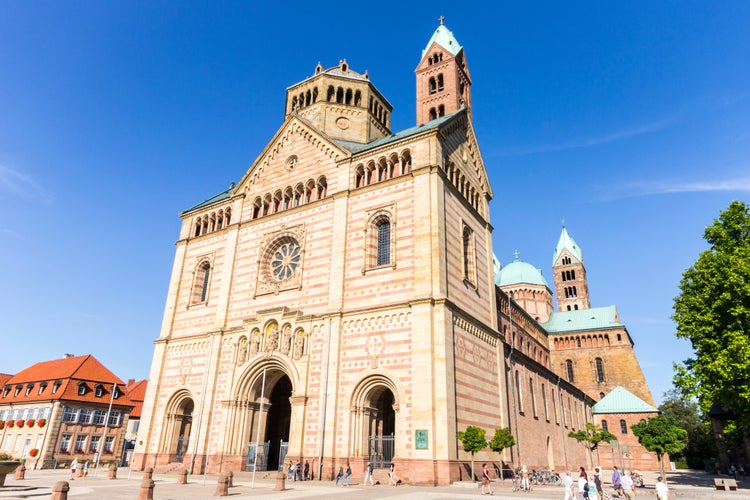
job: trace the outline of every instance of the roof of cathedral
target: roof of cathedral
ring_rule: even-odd
[[[623,387],[618,386],[593,406],[593,414],[633,413],[649,413],[658,412],[658,409],[650,405]]]
[[[588,330],[617,327],[623,326],[619,321],[619,319],[615,305],[610,306],[566,311],[553,312],[547,322],[540,324],[548,333],[559,333],[571,331]]]
[[[234,188],[234,182],[231,187],[228,189],[182,212],[184,214],[203,207],[208,206],[216,202],[224,200],[229,198]]]
[[[582,252],[580,248],[567,231],[567,229],[563,226],[561,234],[553,255],[552,265],[554,266],[557,259],[564,249],[566,249],[583,264]]]
[[[542,274],[541,270],[528,263],[521,261],[517,254],[515,260],[501,269],[495,275],[495,284],[499,287],[524,283],[526,284],[541,285],[549,287],[548,283]]]
[[[426,53],[432,44],[436,43],[450,52],[455,56],[460,52],[462,48],[455,37],[452,32],[445,27],[441,19],[440,24],[435,31],[422,52],[422,58]]]
[[[335,142],[352,153],[357,153],[385,145],[391,142],[397,141],[425,131],[437,128],[465,111],[463,107],[452,113],[401,131],[368,143],[357,143],[357,142],[334,139]]]

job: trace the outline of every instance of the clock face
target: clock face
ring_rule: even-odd
[[[336,121],[336,123],[337,127],[343,130],[348,129],[350,126],[350,122],[347,118],[343,117],[339,117]]]
[[[293,276],[300,262],[301,252],[299,245],[293,241],[287,241],[274,250],[270,263],[270,267],[271,273],[274,279],[279,282],[285,281]]]

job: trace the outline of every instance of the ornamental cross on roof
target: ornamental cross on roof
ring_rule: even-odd
[[[444,18],[444,16],[440,16],[439,19],[440,26],[441,25],[445,24],[444,23],[445,16]]]

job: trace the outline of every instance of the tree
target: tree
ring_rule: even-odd
[[[508,427],[500,429],[496,429],[492,440],[488,443],[490,448],[494,451],[501,454],[504,449],[509,448],[515,445],[515,439]]]
[[[467,426],[466,431],[462,432],[458,432],[458,439],[462,442],[464,451],[471,453],[471,467],[472,479],[476,481],[476,477],[474,473],[474,454],[480,451],[488,445],[488,443],[485,438],[486,431],[485,430],[475,426]]]
[[[631,426],[632,433],[638,438],[640,444],[645,447],[648,451],[655,452],[657,455],[661,476],[666,477],[664,473],[663,456],[666,453],[676,453],[684,449],[687,444],[687,431],[675,425],[674,419],[664,415],[660,415],[649,419],[646,423],[642,422]]]
[[[664,402],[658,407],[661,414],[673,418],[676,425],[687,431],[687,446],[679,452],[670,452],[670,458],[677,463],[679,468],[704,469],[706,461],[716,456],[717,451],[713,439],[711,425],[695,401],[686,401],[682,399],[677,391],[671,390],[664,394]]]
[[[588,452],[590,464],[594,465],[593,457],[593,453],[598,447],[599,443],[617,440],[617,437],[606,430],[597,426],[593,423],[586,423],[585,429],[569,433],[568,436],[575,439],[586,447]]]
[[[677,325],[676,336],[690,340],[695,356],[675,366],[675,385],[685,397],[696,397],[703,412],[707,413],[715,404],[739,417],[738,425],[746,429],[750,428],[750,308],[750,210],[745,203],[734,201],[704,231],[704,238],[710,245],[709,249],[701,253],[695,263],[684,272],[679,286],[680,294],[674,300],[674,320]]]

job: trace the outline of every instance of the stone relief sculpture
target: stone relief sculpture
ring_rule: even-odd
[[[260,335],[260,331],[257,329],[255,329],[252,334],[251,354],[255,355],[256,354],[260,351],[260,342],[261,338]]]
[[[277,349],[279,345],[279,332],[278,327],[275,323],[268,326],[267,329],[266,340],[265,344],[264,349],[266,353],[270,353]]]
[[[304,345],[304,332],[300,330],[297,333],[294,344],[294,356],[293,354],[294,359],[300,359],[303,353]]]

